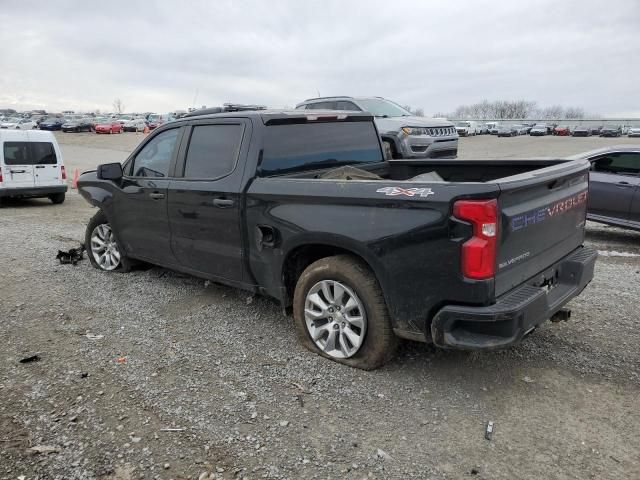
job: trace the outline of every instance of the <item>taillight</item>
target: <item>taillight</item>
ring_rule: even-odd
[[[473,279],[486,279],[494,276],[496,268],[496,258],[498,227],[497,218],[497,199],[490,200],[461,200],[454,203],[453,214],[457,218],[471,222],[473,226],[473,236],[462,245],[461,258],[462,273],[465,277]]]
[[[67,179],[66,170],[64,165],[62,165],[61,168],[61,178],[62,180],[66,180]]]
[[[3,176],[2,169],[0,166],[0,183],[4,182],[3,181]]]

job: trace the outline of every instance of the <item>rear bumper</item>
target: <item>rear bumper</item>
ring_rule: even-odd
[[[433,341],[438,347],[464,349],[495,349],[508,347],[519,343],[525,335],[541,323],[548,319],[582,291],[592,279],[598,251],[582,246],[554,265],[544,273],[545,278],[556,278],[555,288],[549,289],[532,284],[525,284],[498,298],[495,304],[488,306],[444,306],[434,317],[431,327]]]
[[[58,186],[35,187],[23,188],[14,188],[0,189],[0,197],[45,197],[52,194],[61,193],[65,193],[67,190],[67,185],[62,185]]]

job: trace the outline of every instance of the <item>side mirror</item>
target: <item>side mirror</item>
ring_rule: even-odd
[[[118,181],[122,179],[123,175],[122,165],[119,163],[110,163],[106,164],[98,165],[97,171],[97,175],[98,179],[105,180]]]

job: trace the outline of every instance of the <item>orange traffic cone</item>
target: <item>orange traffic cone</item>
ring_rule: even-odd
[[[145,134],[149,134],[150,131],[148,125],[145,125],[143,132]]]
[[[77,189],[77,184],[79,175],[79,171],[77,167],[74,171],[74,173],[72,183],[72,187],[73,189]]]

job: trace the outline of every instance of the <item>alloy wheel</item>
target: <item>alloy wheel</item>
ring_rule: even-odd
[[[116,269],[120,265],[121,259],[121,255],[110,225],[105,223],[95,227],[91,235],[91,253],[99,267],[104,270],[109,271]]]
[[[322,280],[314,285],[308,292],[306,296],[304,314],[308,333],[318,348],[328,355],[337,358],[349,358],[356,354],[362,345],[366,334],[367,322],[366,312],[363,303],[349,286],[334,280]]]

